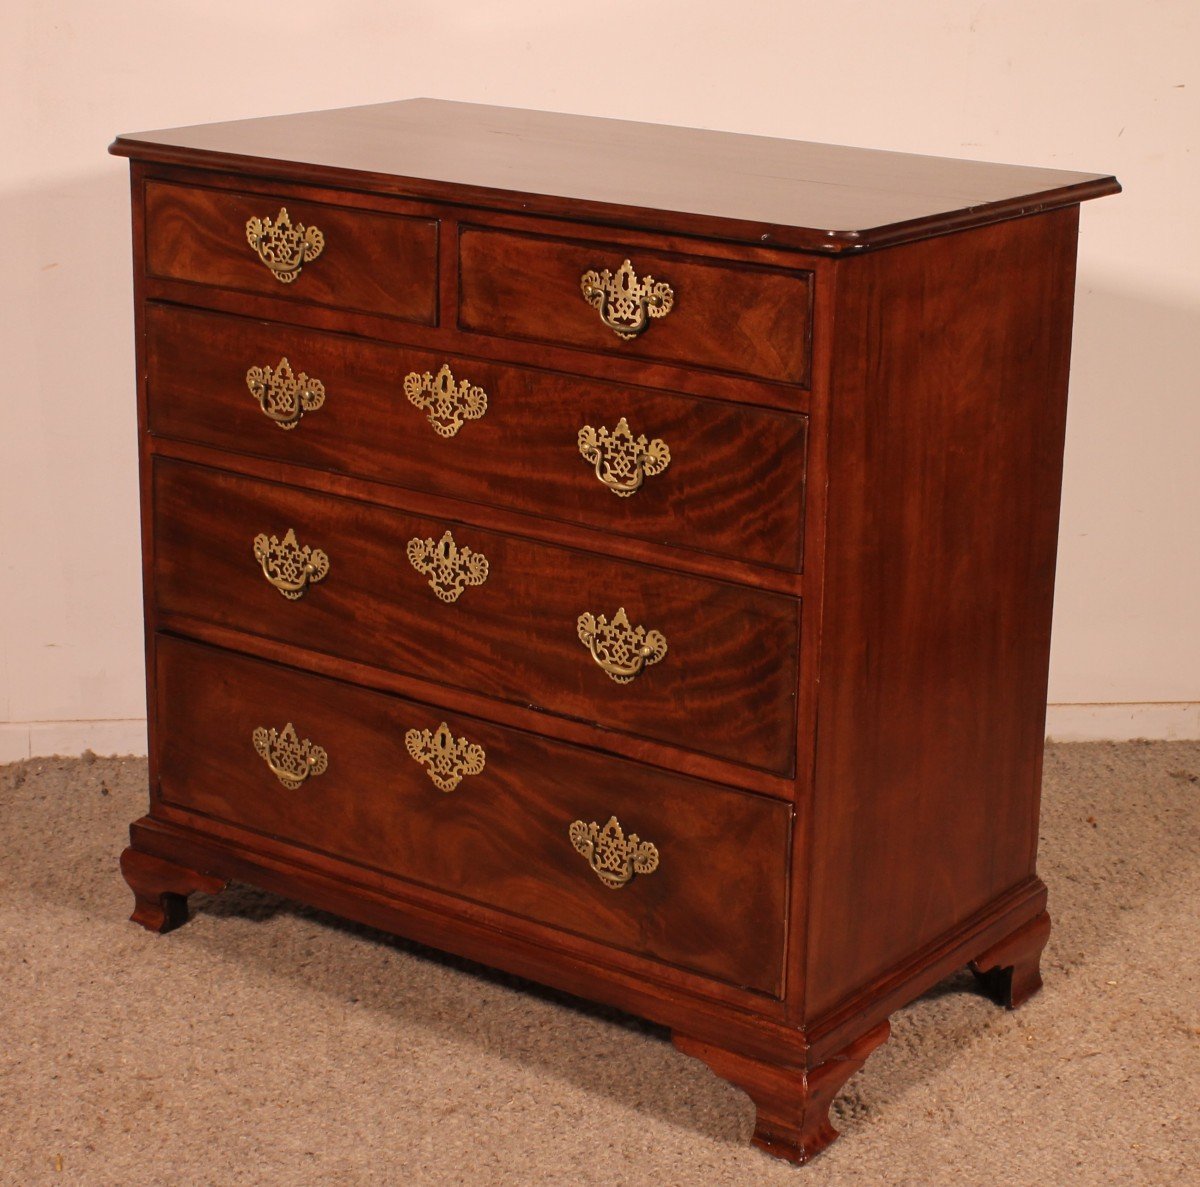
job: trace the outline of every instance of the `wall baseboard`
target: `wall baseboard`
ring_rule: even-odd
[[[1123,741],[1139,738],[1154,740],[1200,740],[1200,702],[1158,702],[1115,704],[1049,704],[1046,727],[1047,739],[1056,742]],[[0,723],[0,763],[58,755],[77,755],[86,750],[105,755],[146,755],[147,747],[145,719],[103,719],[83,721],[49,721]]]
[[[147,751],[146,719],[102,719],[100,720],[12,722],[0,723],[0,763],[14,762],[28,758],[60,755],[77,756],[85,750],[104,755],[145,755]]]
[[[1047,740],[1057,742],[1124,741],[1138,739],[1161,740],[1200,740],[1200,702],[1150,702],[1146,703],[1084,704],[1052,704],[1048,706],[1046,729]]]

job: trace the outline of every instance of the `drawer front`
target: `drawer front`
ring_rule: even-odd
[[[485,334],[527,339],[798,384],[807,383],[812,274],[624,247],[617,243],[567,240],[468,227],[460,231],[460,328]],[[669,294],[630,287],[634,276],[620,274],[627,258],[640,286],[648,277],[669,287]],[[584,296],[584,277],[594,272],[591,301]]]
[[[796,599],[531,541],[159,458],[155,463],[155,591],[159,608],[325,653],[430,680],[789,776],[794,764],[799,603]],[[438,549],[457,550],[437,571]],[[319,550],[324,557],[300,556],[303,548]]]
[[[770,994],[780,994],[791,805],[658,771],[401,699],[162,636],[157,640],[157,706],[161,747],[159,788],[163,801],[569,932]],[[435,736],[445,722],[451,752],[434,783],[425,732]],[[603,829],[613,817],[619,828],[586,854],[591,823]]]
[[[807,417],[425,352],[197,310],[151,305],[146,318],[150,428],[156,433],[398,484],[451,497],[502,506],[634,537],[716,553],[795,572],[800,566]],[[308,399],[300,388],[317,382],[320,396]],[[482,413],[471,388],[484,392]],[[442,386],[437,381],[443,367],[450,369]],[[589,427],[596,437],[579,440]]]
[[[436,325],[438,223],[432,220],[216,189],[192,188],[165,182],[146,183],[146,269],[151,276],[241,290],[259,294],[384,315],[425,325]],[[249,241],[251,220],[261,220],[261,251]],[[280,226],[282,210],[287,210],[287,225]]]

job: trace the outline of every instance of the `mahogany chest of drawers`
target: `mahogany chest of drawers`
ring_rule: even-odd
[[[762,1147],[801,1162],[831,1141],[830,1100],[888,1031],[888,1015],[963,964],[1010,1007],[1034,991],[1049,923],[1034,862],[1079,202],[1119,189],[1109,178],[419,100],[117,138],[132,170],[150,752],[150,805],[121,860],[141,924],[162,932],[186,920],[186,895],[241,880],[649,1017],[755,1100]]]

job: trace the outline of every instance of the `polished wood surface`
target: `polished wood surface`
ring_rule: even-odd
[[[784,1009],[778,1000],[665,963],[646,959],[572,933],[556,932],[548,946],[546,928],[481,907],[468,907],[462,900],[363,868],[302,854],[293,846],[159,804],[130,826],[131,849],[189,870],[206,870],[232,882],[247,884],[363,924],[502,969],[588,1000],[604,1000],[667,1027],[688,1027],[689,1034],[755,1054],[766,1061],[804,1061],[808,1050],[802,1032],[781,1021]]]
[[[313,182],[304,185],[277,181],[254,183],[236,174],[135,163],[132,170],[139,204],[143,187],[163,180],[190,190],[218,190],[238,195],[258,183],[290,208],[312,204],[372,212],[385,208],[417,220],[436,220],[439,228],[439,305],[437,325],[427,325],[374,313],[288,298],[289,286],[273,282],[273,288],[254,292],[142,274],[138,298],[190,307],[204,307],[254,319],[266,319],[304,329],[335,331],[402,345],[612,381],[636,387],[651,387],[789,411],[808,411],[811,399],[808,389],[793,383],[776,383],[731,372],[613,352],[597,353],[543,341],[478,335],[458,328],[459,280],[458,227],[469,226],[568,239],[579,237],[581,225],[578,221],[523,217],[496,211],[358,193]],[[791,272],[812,269],[822,261],[775,248],[652,232],[631,227],[619,230],[618,239],[631,250],[697,256],[717,262]]]
[[[110,150],[145,161],[237,169],[302,180],[317,177],[383,191],[621,224],[632,224],[835,253],[918,239],[937,233],[1070,204],[1120,190],[1112,176],[922,156],[771,138],[426,99],[121,135]]]
[[[1014,1007],[1037,990],[1050,916],[1036,865],[1038,800],[1079,201],[1118,190],[1114,179],[423,102],[120,138],[113,151],[131,155],[150,718],[151,802],[122,861],[141,924],[162,931],[186,919],[186,895],[236,879],[651,1018],[755,1100],[759,1146],[800,1162],[834,1139],[827,1112],[837,1090],[887,1033],[888,1015],[965,966],[999,1002]],[[579,272],[625,259],[675,286],[677,307],[629,344],[615,339],[579,294]],[[629,500],[607,492],[578,453],[578,428],[618,420],[670,444],[672,465]],[[280,285],[247,249],[241,223],[277,203],[339,235],[294,285]],[[667,656],[628,685],[613,684],[576,638],[576,617],[618,609],[669,639]],[[659,868],[608,889],[561,834],[566,816],[602,825],[611,814],[659,848]],[[489,412],[443,438],[401,394],[403,375],[442,365],[489,391]],[[245,386],[245,371],[283,358],[326,384],[326,404],[286,433],[266,419]],[[487,581],[441,602],[404,556],[409,537],[437,539],[445,529],[491,562]],[[288,530],[331,555],[330,574],[298,600],[283,599],[253,559],[252,538]],[[487,751],[484,767],[444,794],[406,750],[404,732],[442,723]],[[288,791],[256,753],[249,732],[289,723],[330,752],[327,771]]]
[[[459,328],[475,332],[573,346],[609,355],[664,360],[801,385],[806,381],[811,297],[811,273],[733,266],[714,260],[636,250],[620,240],[564,240],[463,226],[459,235]],[[649,276],[668,283],[674,292],[674,307],[631,341],[619,338],[581,294],[581,276],[590,271],[616,273],[629,257],[639,279]]]
[[[890,1036],[890,1024],[885,1020],[830,1058],[812,1068],[766,1061],[676,1033],[672,1036],[677,1049],[708,1064],[717,1075],[737,1085],[750,1096],[756,1106],[756,1122],[752,1142],[769,1153],[795,1163],[806,1163],[839,1136],[829,1118],[830,1105],[847,1080],[862,1067],[868,1056]]]
[[[305,670],[380,691],[439,706],[445,710],[483,718],[544,737],[594,749],[605,754],[741,788],[791,802],[795,799],[795,778],[764,771],[690,749],[691,739],[675,737],[660,741],[605,728],[596,723],[546,713],[535,706],[498,700],[466,687],[458,688],[372,663],[350,661],[318,651],[306,651],[299,657],[295,644],[180,614],[161,612],[154,616],[161,630],[288,666],[301,660]]]
[[[744,765],[789,774],[794,764],[796,683],[799,648],[798,602],[792,598],[536,543],[458,523],[419,518],[357,502],[161,459],[155,463],[155,605],[161,612],[181,614],[362,663],[369,663],[639,736],[668,741]],[[611,618],[623,607],[633,625],[661,631],[668,641],[667,656],[627,684],[616,683],[599,667],[578,637],[577,620],[584,612]],[[488,579],[447,605],[405,556],[411,538],[438,540],[449,529],[457,545],[486,556]],[[251,547],[260,532],[280,539],[293,528],[300,544],[322,549],[330,558],[330,574],[297,600],[289,601],[265,578]]]
[[[972,964],[981,953],[1007,943],[1009,937],[1025,929],[1030,921],[1046,911],[1047,894],[1046,886],[1034,876],[991,901],[987,907],[910,952],[880,976],[865,981],[836,1007],[813,1022],[802,1024],[807,1044],[809,1066],[815,1066],[834,1056],[864,1031],[934,988],[942,981]],[[794,964],[788,975],[793,985],[796,974]]]
[[[815,1020],[915,948],[956,925],[1034,872],[1078,215],[1070,209],[854,260],[836,317],[844,332],[834,368],[820,693],[811,855],[808,1018]]]
[[[158,718],[172,742],[159,774],[161,800],[291,843],[301,850],[300,860],[328,855],[401,876],[435,890],[777,996],[782,976],[783,915],[791,805],[635,766],[495,727],[485,722],[168,638],[158,642]],[[615,814],[624,830],[656,845],[660,868],[617,889],[606,887],[572,845],[567,831],[574,820],[604,824]],[[449,792],[439,790],[405,748],[407,730],[436,729],[444,718],[452,733],[484,748],[485,766]],[[281,729],[287,724],[328,752],[328,770],[293,790],[284,787],[255,750],[250,737],[258,726]]]
[[[325,246],[317,258],[304,264],[291,283],[284,284],[267,268],[247,241],[246,222],[253,217],[276,219],[286,201],[269,191],[253,194],[152,182],[146,186],[147,228],[147,269],[152,276],[245,291],[296,302],[308,302],[373,313],[428,325],[436,323],[438,230],[436,221],[309,202],[293,202],[286,207],[293,225],[317,226],[325,235]]]
[[[483,504],[497,504],[545,519],[584,524],[609,534],[687,547],[779,569],[801,569],[804,489],[807,417],[501,364],[488,360],[395,346],[174,306],[151,304],[147,309],[149,415],[151,432],[228,451],[271,457]],[[618,497],[603,486],[576,446],[583,425],[613,429],[624,416],[634,434],[665,441],[672,457],[666,470],[629,497]],[[405,396],[403,382],[409,372],[437,374],[442,366],[487,392],[487,412],[447,438]],[[320,380],[328,394],[321,408],[284,431],[266,417],[246,386],[249,366],[276,366],[286,356],[293,370]]]

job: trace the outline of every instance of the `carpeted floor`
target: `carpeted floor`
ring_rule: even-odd
[[[877,1184],[1036,1185],[1200,1182],[1200,987],[1196,973],[1200,906],[1200,743],[1053,746],[1047,755],[1041,865],[1056,926],[1044,965],[1047,989],[1015,1015],[993,1007],[961,975],[893,1017],[893,1037],[850,1083],[834,1108],[843,1138],[808,1168],[790,1168],[746,1147],[754,1111],[745,1097],[675,1050],[656,1029],[239,887],[196,904],[196,917],[183,930],[158,938],[126,921],[132,902],[115,866],[128,821],[143,811],[145,762],[127,759],[41,759],[0,769],[0,1182],[6,1185],[225,1185],[456,1184],[665,1185]]]

